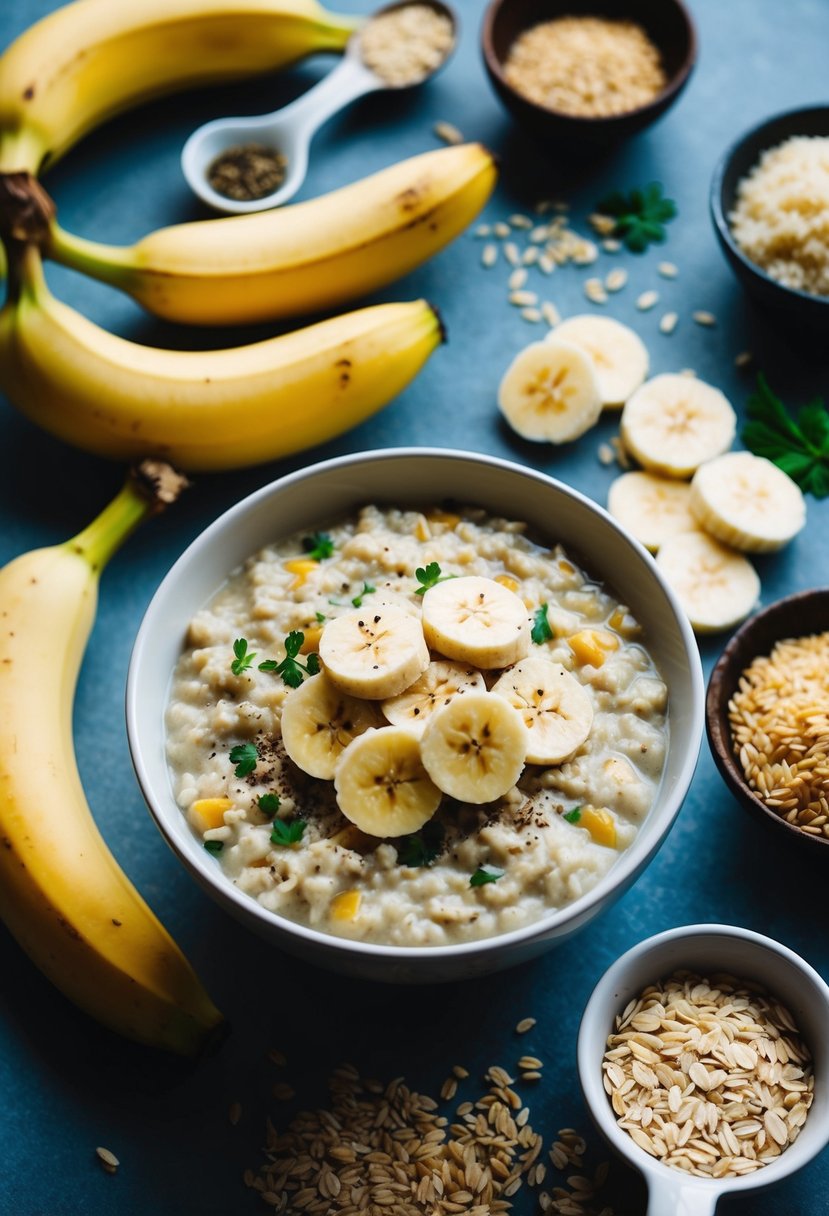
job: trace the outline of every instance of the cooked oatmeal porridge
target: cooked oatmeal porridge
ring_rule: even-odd
[[[272,913],[344,938],[403,946],[438,946],[494,936],[523,926],[587,893],[629,847],[654,800],[667,752],[667,691],[629,611],[561,549],[541,547],[525,534],[525,526],[469,508],[421,511],[370,506],[312,536],[302,533],[265,547],[234,573],[190,625],[184,651],[174,673],[166,719],[168,760],[177,804],[229,880]]]

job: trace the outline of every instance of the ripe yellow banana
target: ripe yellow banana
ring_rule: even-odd
[[[156,96],[193,86],[236,79],[280,68],[314,52],[341,50],[360,22],[357,18],[328,12],[314,0],[76,0],[44,18],[21,35],[0,57],[0,172],[38,170],[51,163],[94,126],[117,113]]]
[[[369,417],[405,388],[443,338],[440,319],[426,301],[384,304],[349,313],[279,337],[232,349],[202,352],[164,350],[143,346],[110,334],[53,297],[46,285],[37,247],[27,246],[10,285],[10,297],[0,315],[0,386],[14,405],[46,430],[83,449],[120,460],[156,453],[187,469],[227,469],[272,460],[330,439]]]
[[[488,200],[498,176],[493,157],[482,145],[473,143],[429,152],[401,162],[367,178],[316,199],[285,208],[236,217],[193,222],[164,228],[123,249],[81,239],[52,225],[45,252],[62,263],[126,291],[151,312],[170,320],[201,325],[238,324],[319,311],[358,297],[394,281],[430,257],[465,229]]]
[[[90,526],[66,543],[26,553],[0,570],[0,917],[44,974],[70,999],[102,1023],[133,1040],[194,1055],[217,1032],[222,1020],[182,953],[116,863],[94,823],[77,771],[72,738],[72,702],[79,668],[95,615],[100,570],[129,533],[154,508],[139,479],[133,479]]]

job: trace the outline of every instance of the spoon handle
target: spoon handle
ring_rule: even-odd
[[[718,1199],[721,1193],[719,1188],[708,1182],[683,1178],[679,1173],[676,1178],[666,1177],[649,1170],[647,1174],[649,1192],[648,1197],[647,1216],[714,1216]]]
[[[279,125],[289,123],[297,133],[301,132],[309,139],[328,118],[358,97],[386,87],[382,81],[362,63],[358,54],[347,54],[341,62],[315,85],[294,101],[277,112]]]

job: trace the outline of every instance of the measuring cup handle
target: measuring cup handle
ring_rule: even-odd
[[[359,97],[384,87],[380,79],[364,65],[355,52],[347,55],[336,67],[304,94],[279,112],[278,119],[281,124],[289,121],[309,138],[324,122],[343,107]]]
[[[654,1173],[648,1173],[649,1194],[647,1216],[714,1216],[717,1203],[720,1193],[719,1189],[703,1182],[684,1178],[680,1175],[673,1177],[658,1176]]]

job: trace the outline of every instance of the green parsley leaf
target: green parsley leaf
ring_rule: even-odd
[[[376,588],[365,582],[364,583],[362,591],[356,596],[351,601],[354,607],[358,608],[362,606],[363,598],[367,595],[375,592]]]
[[[439,583],[448,579],[456,577],[454,574],[442,575],[439,563],[435,561],[427,564],[425,568],[417,568],[415,571],[415,576],[420,586],[416,589],[415,594],[421,596],[428,590]]]
[[[259,797],[258,801],[258,805],[261,811],[269,817],[273,817],[279,809],[281,801],[278,795],[274,793],[268,793]]]
[[[476,887],[495,882],[504,875],[505,870],[487,863],[479,867],[471,876],[469,880],[469,886]]]
[[[581,807],[577,806],[570,811],[564,814],[563,818],[572,824],[578,823],[581,817]]]
[[[318,611],[315,613],[316,621],[320,624],[324,623],[327,619],[325,614]]]
[[[427,841],[421,833],[416,833],[402,839],[397,846],[398,863],[410,867],[422,867],[432,865],[441,850],[441,840]]]
[[[238,778],[242,778],[250,774],[255,769],[258,759],[258,751],[254,743],[249,742],[232,747],[229,755],[231,762],[236,765],[235,774]]]
[[[220,840],[209,840],[204,842],[204,846],[205,850],[212,854],[218,854],[223,850],[224,842]]]
[[[259,664],[259,670],[265,672],[274,672],[280,675],[286,685],[292,688],[296,688],[300,686],[304,679],[305,674],[312,675],[318,674],[320,668],[318,655],[314,653],[308,655],[304,662],[297,657],[306,637],[302,631],[294,630],[289,633],[284,641],[286,654],[283,661],[267,660]]]
[[[661,183],[651,182],[643,189],[634,189],[627,195],[620,191],[615,191],[598,204],[597,210],[616,219],[614,234],[620,237],[632,252],[643,253],[650,243],[662,243],[665,239],[664,225],[677,215],[677,207],[672,199],[664,197]]]
[[[231,670],[234,675],[239,676],[249,669],[252,665],[256,655],[248,650],[248,641],[242,637],[234,641],[233,646],[233,650],[235,657],[231,664]]]
[[[309,558],[320,561],[325,559],[331,557],[334,551],[334,544],[331,538],[327,533],[317,532],[310,536],[303,538],[303,548]]]
[[[740,437],[753,454],[771,460],[805,492],[820,498],[829,497],[829,413],[820,398],[800,408],[796,422],[770,388],[764,375],[760,373],[757,378],[757,389],[748,399],[746,411],[748,418]]]
[[[298,818],[290,821],[282,820],[275,820],[273,824],[270,839],[272,843],[279,846],[288,847],[302,840],[306,825],[304,820]]]
[[[554,634],[549,624],[547,615],[548,609],[548,603],[544,602],[535,612],[533,618],[533,625],[531,631],[531,636],[533,644],[540,645],[554,638]]]

